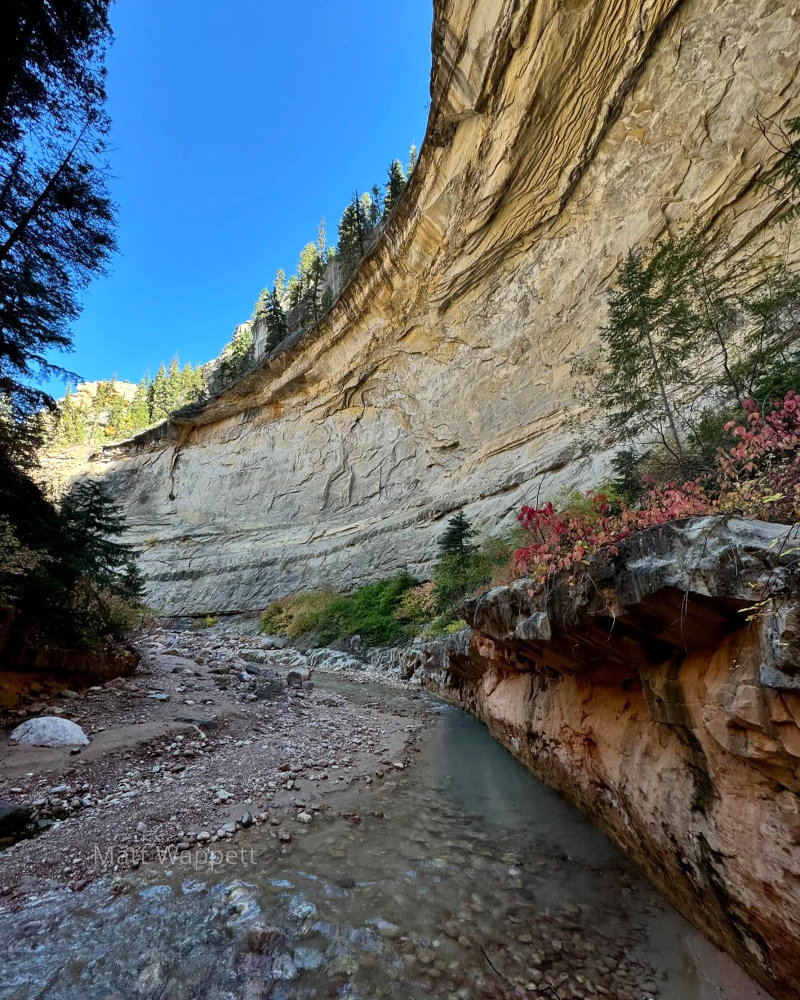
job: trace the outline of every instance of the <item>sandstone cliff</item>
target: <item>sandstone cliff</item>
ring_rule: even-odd
[[[445,516],[462,505],[481,528],[496,528],[546,479],[546,489],[593,484],[603,464],[604,441],[591,461],[578,460],[565,419],[573,408],[568,356],[591,347],[603,314],[606,285],[627,248],[685,220],[729,218],[738,241],[759,237],[773,208],[757,181],[773,153],[754,126],[757,113],[783,118],[797,108],[800,8],[768,0],[499,0],[436,0],[433,40],[432,105],[422,156],[401,202],[344,294],[325,319],[210,402],[201,413],[104,452],[91,468],[105,472],[126,508],[154,607],[170,613],[202,614],[261,608],[276,595],[325,583],[344,585],[388,575],[401,566],[423,571]]]
[[[472,629],[426,651],[427,684],[477,715],[516,756],[611,835],[685,916],[747,968],[775,997],[795,998],[800,966],[797,887],[800,882],[800,654],[798,623],[797,529],[725,518],[704,518],[650,529],[621,543],[619,557],[601,561],[576,585],[560,580],[544,598],[525,581],[489,592],[468,609]]]

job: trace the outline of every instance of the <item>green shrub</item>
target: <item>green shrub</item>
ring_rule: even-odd
[[[433,638],[442,638],[460,631],[467,627],[467,623],[462,619],[448,615],[441,615],[430,621],[420,633],[420,638],[426,639]]]
[[[396,613],[405,594],[416,586],[417,581],[408,573],[403,572],[391,579],[366,585],[350,595],[339,595],[330,589],[298,594],[272,603],[266,610],[262,618],[260,632],[268,634],[281,634],[293,638],[311,635],[317,643],[323,645],[357,635],[368,645],[384,645],[394,643],[409,632]]]
[[[260,633],[283,635],[294,638],[319,626],[325,618],[328,608],[338,597],[331,588],[292,595],[273,602],[266,608],[261,620]]]
[[[399,620],[419,624],[427,623],[435,616],[437,610],[435,590],[433,580],[411,588],[404,593],[395,611],[395,615]]]

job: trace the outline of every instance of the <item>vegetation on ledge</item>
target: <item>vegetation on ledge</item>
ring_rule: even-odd
[[[299,641],[303,646],[325,646],[358,636],[366,646],[385,646],[417,638],[431,638],[450,634],[466,626],[460,614],[464,597],[477,593],[507,576],[507,568],[520,534],[517,530],[509,538],[488,538],[478,545],[472,541],[476,532],[460,511],[451,518],[439,542],[439,552],[432,581],[420,582],[405,571],[390,579],[369,584],[348,595],[325,589],[291,595],[271,603],[262,616],[261,633],[283,635]]]

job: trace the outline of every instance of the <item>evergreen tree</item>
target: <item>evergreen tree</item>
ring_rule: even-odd
[[[325,217],[320,220],[318,231],[318,235],[316,243],[318,259],[323,269],[327,262],[328,246],[327,242]]]
[[[447,528],[438,540],[439,554],[441,560],[453,560],[464,568],[475,551],[476,547],[470,540],[475,534],[475,530],[465,516],[463,510],[459,512],[448,520]]]
[[[128,404],[124,396],[117,390],[116,375],[113,375],[111,381],[101,383],[98,387],[98,392],[94,402],[105,425],[105,438],[113,438],[118,436],[123,427],[128,408]]]
[[[106,595],[132,594],[136,588],[131,552],[92,550],[122,527],[102,501],[82,502],[75,486],[62,516],[29,475],[35,463],[33,447],[40,439],[41,418],[31,412],[53,402],[49,394],[33,385],[35,378],[61,371],[45,359],[53,350],[70,348],[70,323],[81,313],[81,292],[92,276],[101,272],[114,248],[113,211],[106,189],[105,146],[108,124],[104,111],[105,49],[111,35],[108,19],[109,0],[12,0],[0,5],[0,327],[0,516],[4,531],[27,562],[26,571],[14,579],[15,624],[26,641],[33,637],[72,643],[77,639],[92,641],[115,632],[119,624],[109,607]],[[83,413],[69,391],[63,431],[70,437],[78,437]],[[0,589],[8,593],[3,576],[9,568],[0,564]]]
[[[318,295],[319,285],[324,272],[324,264],[319,249],[319,243],[307,243],[302,252],[298,268],[299,279],[303,293],[301,300],[306,308],[301,318],[301,322],[303,322],[309,310],[315,320],[317,319],[318,307]],[[324,225],[323,223],[322,237],[324,241]]]
[[[55,440],[59,445],[68,446],[86,443],[88,435],[83,412],[81,408],[75,401],[71,384],[68,384],[64,398],[56,412],[56,423],[54,436]]]
[[[135,561],[136,553],[132,546],[117,539],[127,530],[120,508],[111,498],[105,485],[98,480],[80,479],[73,483],[62,502],[61,515],[64,526],[68,553],[67,557],[75,577],[85,574],[97,585],[128,596],[136,596],[136,589],[130,569]]]
[[[598,397],[607,413],[610,427],[625,440],[633,439],[648,432],[677,459],[685,460],[684,437],[678,395],[696,382],[697,372],[691,363],[696,325],[693,320],[687,294],[688,280],[687,266],[692,256],[690,248],[660,244],[648,251],[638,248],[630,250],[619,270],[618,287],[609,293],[609,323],[601,332],[605,350],[596,382]]]
[[[343,277],[345,282],[352,277],[364,252],[364,228],[362,207],[357,191],[352,201],[345,210],[339,224],[337,256],[341,263]]]
[[[177,354],[172,360],[167,371],[166,384],[166,390],[167,412],[171,414],[178,410],[183,404],[183,374],[180,367],[179,360]]]
[[[597,361],[575,366],[576,372],[590,375],[607,415],[608,424],[618,437],[660,447],[680,465],[677,473],[689,477],[714,460],[718,443],[710,434],[711,410],[720,414],[723,424],[731,405],[739,405],[753,392],[762,373],[781,355],[791,365],[789,354],[797,336],[797,304],[800,300],[800,280],[782,267],[754,257],[738,262],[724,241],[717,235],[695,230],[629,251],[619,271],[617,287],[609,293],[609,322],[601,332],[605,350]]]
[[[269,296],[266,318],[267,328],[267,337],[265,349],[268,354],[287,336],[287,325],[285,313],[282,307],[276,284]]]
[[[169,415],[169,395],[167,383],[167,375],[165,367],[162,361],[150,389],[150,420],[154,423],[165,420]]]
[[[194,369],[191,364],[187,363],[181,374],[181,405],[184,406],[195,404],[203,400],[204,384],[202,377],[202,371],[199,365]]]
[[[332,289],[329,284],[325,289],[322,296],[320,306],[320,315],[323,316],[332,308],[334,299]]]
[[[416,144],[412,143],[409,153],[409,159],[407,167],[406,176],[409,177],[415,168],[418,158],[418,152]]]
[[[376,225],[375,219],[379,219],[379,214],[377,211],[370,192],[365,192],[361,195],[360,204],[360,212],[363,223],[364,232],[369,233]]]
[[[372,194],[371,201],[369,223],[371,229],[376,228],[381,219],[382,213],[380,189],[377,184],[372,186],[371,193]]]
[[[150,422],[150,407],[149,403],[150,389],[149,377],[145,376],[138,385],[136,393],[128,409],[123,426],[126,433],[135,433],[146,428]]]
[[[106,170],[103,159],[108,122],[104,112],[104,53],[110,34],[107,0],[17,0],[3,5],[0,22],[3,52],[0,61],[0,393],[10,399],[16,420],[53,400],[31,383],[37,376],[62,372],[45,359],[51,351],[70,347],[69,323],[81,313],[80,293],[92,275],[99,273],[113,250],[113,209],[106,190]]]
[[[290,309],[295,309],[301,304],[303,289],[301,283],[296,275],[292,275],[287,284],[287,296]]]
[[[205,400],[207,393],[207,388],[203,366],[197,365],[194,370],[193,376],[194,378],[194,401],[199,403]]]
[[[264,317],[266,312],[268,297],[268,293],[266,288],[261,290],[255,303],[251,317],[251,321],[258,321]]]
[[[399,160],[394,160],[390,165],[387,172],[387,179],[383,210],[384,218],[391,212],[397,202],[405,187],[406,181],[402,166]]]
[[[286,281],[285,272],[279,268],[276,274],[273,284],[273,290],[282,306],[286,288]]]
[[[253,336],[252,328],[247,325],[242,325],[236,332],[231,340],[223,350],[218,371],[218,376],[220,383],[223,387],[242,375],[250,365],[252,358]]]
[[[318,258],[318,252],[315,242],[310,242],[305,245],[301,251],[297,268],[297,276],[304,294],[309,287],[311,273]]]

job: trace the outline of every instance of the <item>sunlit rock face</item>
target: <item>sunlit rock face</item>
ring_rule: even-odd
[[[795,999],[800,972],[800,584],[795,553],[799,528],[718,517],[678,522],[647,530],[620,543],[618,556],[595,559],[581,577],[556,579],[545,596],[528,581],[490,591],[466,609],[471,629],[423,649],[426,685],[479,716],[514,755],[610,834],[687,918],[740,962],[775,998]]]
[[[592,348],[604,318],[605,290],[622,255],[630,246],[695,219],[732,221],[736,239],[778,239],[782,230],[762,228],[775,207],[758,180],[775,155],[754,125],[758,114],[783,118],[797,110],[800,8],[767,0],[531,0],[515,3],[436,0],[433,42],[432,103],[426,142],[404,197],[348,289],[325,319],[212,401],[199,416],[174,423],[103,454],[93,469],[105,471],[133,526],[153,606],[166,612],[196,614],[256,609],[285,592],[327,584],[345,587],[407,567],[423,571],[446,516],[462,506],[483,530],[496,529],[540,488],[549,494],[569,483],[587,488],[599,479],[612,442],[599,439],[592,459],[580,459],[568,423],[568,414],[596,412],[600,401],[573,399],[569,356]]]

